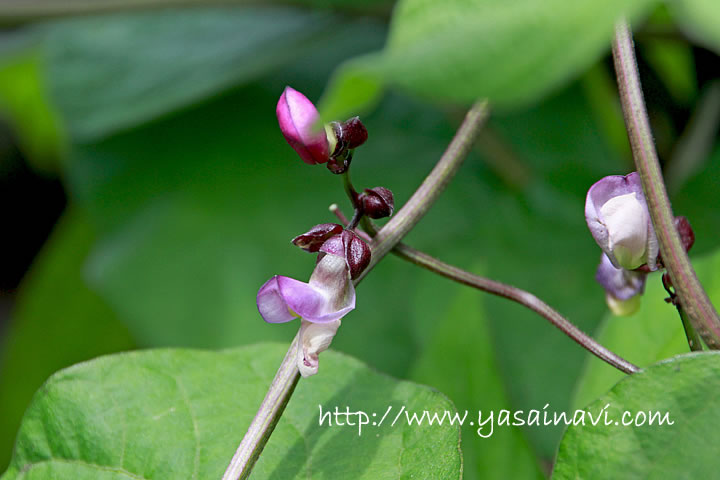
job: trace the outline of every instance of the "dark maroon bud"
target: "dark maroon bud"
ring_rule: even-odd
[[[325,224],[320,224],[313,227],[307,232],[296,237],[292,241],[293,244],[308,252],[313,253],[318,252],[323,244],[330,238],[341,233],[343,231],[343,227],[338,224],[327,223]]]
[[[344,122],[342,130],[343,130],[343,139],[346,144],[348,149],[354,149],[365,143],[368,137],[368,131],[358,117],[356,116]]]
[[[362,202],[364,214],[374,219],[377,219],[391,216],[394,210],[394,198],[392,193],[390,190],[383,187],[376,187],[372,189],[365,189],[363,193],[359,196],[360,201]]]
[[[345,247],[345,252],[346,258],[350,271],[351,279],[355,279],[366,269],[370,262],[371,258],[371,252],[369,247],[360,237],[350,230],[345,230],[342,235],[343,242]]]
[[[675,219],[675,226],[680,236],[682,244],[686,251],[690,250],[694,243],[695,239],[694,233],[690,224],[686,217],[682,216],[676,216]]]

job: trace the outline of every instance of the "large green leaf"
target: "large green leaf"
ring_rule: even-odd
[[[674,355],[687,352],[689,348],[679,315],[674,307],[664,301],[668,295],[661,283],[661,273],[649,275],[646,292],[643,296],[640,310],[631,317],[623,317],[607,316],[596,337],[600,343],[639,366],[644,367]],[[585,406],[606,392],[625,375],[588,353],[584,372],[578,385],[573,403],[577,409]],[[711,299],[717,304],[720,300],[720,250],[714,254],[697,259],[693,263],[699,278]]]
[[[118,478],[208,479],[220,477],[262,400],[280,359],[285,355],[286,345],[261,344],[223,352],[180,350],[150,350],[100,358],[56,373],[39,391],[26,414],[17,441],[13,462],[2,480],[53,478],[81,479]],[[403,406],[408,413],[456,413],[451,401],[435,390],[408,382],[398,381],[375,372],[353,359],[330,351],[322,355],[321,374],[300,383],[253,472],[253,478],[346,478],[371,479],[422,478],[460,478],[462,469],[458,425],[409,425],[403,413],[393,426],[392,422]],[[349,417],[349,427],[341,415],[339,424],[327,417],[321,419],[320,412],[334,411],[365,412],[370,423],[361,430],[358,424],[361,417]]]
[[[84,261],[95,239],[95,233],[80,210],[72,208],[62,218],[21,285],[9,328],[3,339],[3,347],[0,352],[0,468],[4,468],[10,459],[11,449],[22,415],[35,392],[49,376],[57,370],[102,354],[131,349],[134,344],[126,328],[98,295],[89,290],[82,276]]]
[[[398,3],[394,12],[389,40],[382,52],[350,61],[338,70],[324,100],[323,109],[330,116],[343,116],[376,100],[383,86],[392,85],[428,98],[466,103],[478,98],[489,98],[494,105],[512,106],[529,103],[560,85],[596,61],[609,48],[615,22],[623,16],[639,18],[656,0],[614,0],[599,2],[588,0],[569,2],[561,0],[523,0],[510,2],[499,0],[455,0],[440,2],[433,0],[405,0]]]
[[[478,433],[478,412],[482,412],[482,421],[487,420],[492,413],[497,414],[503,409],[511,409],[485,317],[481,293],[464,287],[455,287],[463,289],[452,298],[447,312],[433,322],[431,335],[410,375],[411,379],[432,385],[447,394],[461,413],[467,412],[467,421],[462,431],[462,447],[464,459],[464,478],[468,480],[477,479],[534,479],[543,478],[537,461],[522,430],[516,427],[491,427],[489,422],[482,426]],[[423,289],[418,291],[418,297],[427,296],[428,292]]]
[[[720,406],[717,402],[717,393],[720,388],[720,353],[707,353],[682,355],[656,364],[621,381],[608,393],[586,408],[600,423],[592,425],[589,417],[585,416],[585,425],[569,426],[560,447],[553,479],[598,478],[629,479],[715,478],[720,464],[717,454],[717,446],[720,441]],[[635,419],[639,422],[628,426],[622,423]],[[605,407],[607,414],[600,415]]]
[[[228,7],[117,14],[60,21],[48,25],[44,44],[51,91],[73,137],[84,142],[142,123],[237,85],[249,82],[284,64],[306,60],[316,51],[339,41],[341,35],[360,38],[360,48],[368,42],[367,28],[329,13],[313,12],[287,8],[232,8]],[[347,49],[346,55],[358,51],[358,46]]]

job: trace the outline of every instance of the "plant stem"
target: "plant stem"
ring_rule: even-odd
[[[299,332],[293,340],[270,386],[266,395],[222,478],[224,480],[247,479],[261,452],[273,431],[293,393],[300,377],[297,366],[297,352],[299,337]]]
[[[677,309],[681,318],[689,347],[691,351],[703,351],[702,340],[694,329],[683,309],[679,305]]]
[[[416,224],[425,214],[457,172],[478,134],[480,126],[484,123],[488,115],[488,109],[487,100],[482,100],[475,103],[467,113],[464,120],[444,154],[428,176],[408,201],[388,222],[373,239],[370,245],[372,256],[369,267],[358,277],[357,282],[361,281],[374,265],[390,251]]]
[[[443,262],[421,251],[415,249],[399,241],[393,249],[392,253],[405,260],[454,281],[491,294],[511,300],[537,313],[559,329],[578,344],[603,361],[623,372],[629,374],[635,373],[639,368],[600,344],[581,330],[560,314],[534,295],[521,289],[479,276]],[[347,219],[335,204],[329,208],[343,224],[347,224]],[[368,233],[370,238],[378,232],[372,222],[366,219],[363,224]]]
[[[398,211],[396,216],[381,229],[371,243],[372,259],[363,274],[354,281],[355,285],[400,241],[428,210],[460,167],[487,115],[487,101],[481,101],[474,104],[468,112],[463,122],[443,155],[431,172],[408,202]],[[272,382],[266,395],[227,469],[222,480],[234,480],[247,478],[281,416],[290,398],[299,379],[297,364],[298,335],[296,335]]]
[[[616,26],[613,48],[613,56],[625,121],[636,167],[640,175],[650,214],[658,239],[663,262],[670,276],[681,306],[693,327],[711,349],[720,349],[720,318],[696,276],[674,224],[674,219],[653,141],[641,88],[630,28],[625,20],[621,20]]]

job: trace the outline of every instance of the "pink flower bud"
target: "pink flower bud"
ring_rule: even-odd
[[[276,113],[281,131],[287,142],[300,156],[304,162],[312,165],[326,163],[330,156],[328,139],[325,130],[319,123],[319,113],[313,104],[301,93],[288,86],[286,87],[277,104]]]

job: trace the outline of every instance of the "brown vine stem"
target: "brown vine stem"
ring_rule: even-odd
[[[457,172],[463,162],[488,114],[487,101],[479,101],[472,106],[445,152],[433,169],[410,199],[378,233],[371,243],[372,259],[369,265],[362,275],[355,280],[355,285],[401,240],[424,215]],[[292,395],[299,378],[297,363],[298,336],[296,335],[272,382],[266,395],[224,474],[223,480],[247,479]]]
[[[612,49],[616,73],[626,126],[637,170],[640,175],[650,214],[658,239],[661,254],[680,303],[692,326],[711,349],[720,349],[720,318],[699,281],[691,265],[674,224],[674,219],[653,140],[641,87],[630,27],[625,20],[621,20],[616,26]]]
[[[585,349],[606,363],[623,372],[629,374],[637,372],[639,368],[600,344],[581,330],[555,310],[531,293],[509,285],[476,275],[441,261],[425,253],[400,242],[394,246],[392,253],[405,260],[454,281],[491,294],[511,300],[537,313],[548,321]],[[376,227],[369,220],[364,219],[363,226],[369,235],[364,232],[356,232],[369,242],[377,232]],[[347,224],[348,220],[335,204],[329,208],[343,224]]]

